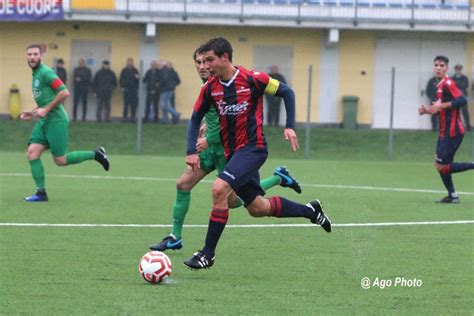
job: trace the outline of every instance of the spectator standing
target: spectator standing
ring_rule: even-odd
[[[120,78],[120,86],[122,90],[124,102],[122,122],[129,121],[134,122],[136,118],[136,112],[138,105],[138,98],[139,76],[139,71],[135,68],[133,58],[128,58],[126,63],[126,67],[121,71]],[[128,111],[130,107],[130,119],[128,119]]]
[[[281,97],[267,94],[265,95],[268,107],[267,110],[268,126],[279,126],[280,120],[280,115]],[[279,73],[278,66],[276,65],[272,65],[268,74],[270,77],[286,84],[286,80],[283,75]]]
[[[172,78],[173,81],[174,79],[175,87],[175,88],[171,97],[171,106],[175,109],[176,109],[175,100],[176,92],[175,94],[176,85],[177,87],[180,83],[180,79],[178,74],[173,67],[172,63],[168,61],[167,63],[167,67],[171,70]]]
[[[426,94],[429,100],[429,104],[433,104],[432,103],[437,101],[437,97],[436,96],[437,92],[437,88],[438,80],[437,79],[434,75],[427,83],[426,90]],[[438,116],[439,118],[439,113],[435,113],[431,115],[432,130],[435,131],[439,130],[439,123]]]
[[[56,62],[56,66],[55,71],[57,75],[61,80],[63,83],[67,85],[67,72],[65,68],[64,67],[64,61],[62,58],[58,58]]]
[[[456,84],[456,85],[462,93],[467,100],[467,90],[469,86],[469,78],[462,73],[463,66],[459,64],[458,63],[455,67],[455,73],[453,77],[452,77]],[[471,129],[469,112],[467,102],[466,104],[460,107],[461,112],[463,116],[465,125],[467,130],[470,131]]]
[[[178,124],[179,120],[181,114],[176,111],[172,106],[172,98],[176,87],[180,82],[179,77],[175,71],[165,62],[165,66],[161,72],[160,81],[160,104],[162,108],[163,113],[162,124],[169,124],[169,116],[168,112],[172,114],[172,120],[173,124]]]
[[[106,60],[102,62],[102,67],[96,74],[93,81],[93,90],[96,95],[98,99],[96,116],[98,122],[102,122],[103,119],[102,114],[104,111],[104,119],[106,122],[110,122],[110,109],[111,111],[110,103],[112,95],[113,90],[117,85],[117,79],[115,74],[110,68],[110,62]]]
[[[87,113],[87,106],[89,89],[91,84],[92,78],[92,74],[90,69],[85,66],[85,60],[82,58],[80,58],[78,67],[75,68],[73,72],[74,91],[73,98],[73,121],[77,121],[77,110],[80,100],[82,104],[82,121],[85,121]]]
[[[159,79],[160,71],[158,62],[154,59],[151,63],[151,66],[149,70],[147,70],[143,79],[143,83],[145,83],[146,87],[146,105],[145,112],[144,121],[152,121],[157,123],[159,119],[159,99],[160,95],[159,90]]]

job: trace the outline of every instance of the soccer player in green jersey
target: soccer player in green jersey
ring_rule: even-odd
[[[33,94],[37,107],[31,110],[21,112],[20,118],[24,120],[38,119],[30,136],[28,143],[27,156],[31,169],[32,176],[36,184],[37,192],[24,200],[28,202],[43,202],[48,201],[45,185],[45,179],[44,170],[40,157],[45,150],[50,149],[55,163],[57,166],[65,166],[82,162],[88,160],[97,160],[107,172],[110,164],[104,148],[100,147],[94,151],[76,151],[67,153],[69,120],[67,114],[64,109],[63,103],[69,95],[69,93],[65,85],[58,77],[52,69],[42,63],[42,57],[43,51],[40,45],[34,44],[27,47],[26,51],[28,64],[33,71],[32,86]]]
[[[219,119],[215,109],[212,106],[209,111],[205,114],[205,122],[200,130],[200,135],[197,145],[197,149],[200,153],[200,166],[194,170],[188,165],[181,176],[177,181],[177,194],[175,203],[173,207],[173,225],[171,234],[167,236],[160,242],[150,246],[151,250],[163,251],[169,249],[175,250],[182,248],[183,244],[182,237],[182,231],[184,220],[189,208],[191,191],[206,175],[216,169],[218,173],[222,172],[226,164],[223,146],[221,142]],[[297,180],[291,177],[288,171],[285,167],[281,166],[276,169],[273,175],[261,181],[261,186],[265,191],[276,185],[284,187],[289,187],[301,194],[301,188]],[[203,83],[205,83],[210,75],[204,64],[203,56],[199,48],[193,53],[193,58],[197,72]],[[229,197],[229,207],[234,208],[242,206],[242,201],[233,192]]]

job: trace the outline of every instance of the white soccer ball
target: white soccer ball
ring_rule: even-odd
[[[170,260],[166,254],[162,252],[158,251],[151,251],[144,254],[139,263],[139,272],[144,280],[150,283],[156,284],[160,283],[170,276],[172,271],[172,265]]]

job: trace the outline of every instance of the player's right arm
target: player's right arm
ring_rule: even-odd
[[[431,107],[426,109],[426,113],[430,114],[434,114],[444,109],[453,108],[458,108],[462,106],[467,105],[467,100],[462,93],[455,84],[453,80],[451,80],[446,82],[444,88],[448,91],[451,96],[451,101],[443,102],[440,100],[436,100],[438,101],[432,103]]]
[[[210,96],[209,85],[207,84],[201,88],[200,94],[193,108],[193,112],[190,120],[188,124],[187,133],[187,139],[186,164],[190,166],[193,170],[197,167],[199,167],[199,157],[197,153],[196,145],[200,127],[201,122],[205,114],[209,109],[211,105],[212,100]]]
[[[25,120],[29,120],[33,119],[34,115],[33,116],[33,111],[37,109],[36,107],[35,109],[31,110],[26,110],[21,112],[20,117],[20,119]]]
[[[424,105],[420,105],[420,108],[419,106],[418,111],[419,115],[421,115],[428,114],[428,113]]]
[[[45,107],[41,108],[37,108],[33,110],[33,115],[35,116],[36,115],[42,118],[44,117],[53,109],[64,102],[70,94],[68,90],[65,88],[57,93],[54,99]]]

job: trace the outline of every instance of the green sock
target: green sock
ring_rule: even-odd
[[[260,186],[266,191],[274,186],[279,185],[281,180],[282,179],[278,176],[274,175],[260,181]],[[237,197],[235,202],[235,206],[232,208],[237,208],[243,205],[243,201],[238,197]]]
[[[184,222],[185,217],[188,211],[190,203],[190,191],[177,190],[176,200],[173,209],[173,221],[172,234],[178,239],[180,239],[182,235],[182,230]]]
[[[273,175],[269,177],[260,181],[260,186],[266,191],[271,188],[275,186],[280,184],[281,179],[280,177],[276,175]]]
[[[43,165],[40,159],[36,159],[34,160],[29,160],[29,162],[31,169],[32,176],[35,182],[37,189],[45,189],[45,178]]]
[[[93,151],[76,151],[66,154],[66,156],[67,165],[68,165],[80,163],[87,160],[93,160],[95,156],[95,152]]]

